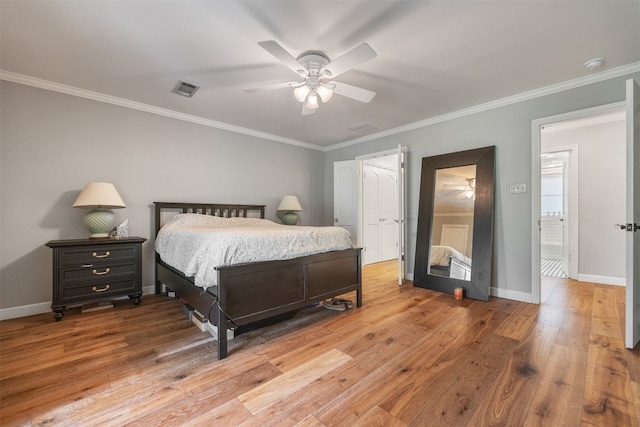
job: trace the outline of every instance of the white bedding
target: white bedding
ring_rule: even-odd
[[[155,243],[155,249],[163,261],[182,272],[185,276],[193,277],[196,285],[203,288],[217,285],[216,267],[272,260],[282,260],[331,251],[348,249],[353,247],[349,232],[341,227],[317,227],[280,225],[268,220],[255,218],[222,218],[209,215],[195,214],[177,214],[166,223],[158,233]]]
[[[470,266],[471,264],[471,258],[467,257],[463,254],[455,249],[447,246],[438,246],[434,245],[431,249],[431,265],[442,266],[448,266],[450,258],[454,258]]]

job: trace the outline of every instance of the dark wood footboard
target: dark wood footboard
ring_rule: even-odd
[[[289,260],[270,261],[217,268],[217,285],[206,290],[195,286],[192,278],[185,277],[182,273],[165,264],[156,256],[156,287],[159,291],[163,284],[173,291],[217,326],[218,336],[218,360],[227,357],[227,330],[230,324],[232,327],[245,325],[266,319],[302,308],[312,303],[317,302],[349,292],[356,291],[356,306],[362,306],[361,248],[356,248],[301,257]],[[177,204],[161,203],[176,210]],[[156,218],[159,218],[159,208],[156,202]],[[242,205],[243,209],[250,210],[251,206]],[[207,205],[215,210],[217,205]],[[156,221],[158,230],[161,222]],[[218,205],[226,207],[235,205]],[[262,213],[264,217],[264,209],[262,205]]]

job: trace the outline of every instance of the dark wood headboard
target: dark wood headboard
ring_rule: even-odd
[[[195,213],[215,216],[220,217],[254,217],[265,218],[265,205],[248,205],[226,204],[198,203],[162,202],[154,202],[155,208],[155,234],[157,234],[163,224],[161,220],[161,212],[166,211],[173,211],[179,213]]]

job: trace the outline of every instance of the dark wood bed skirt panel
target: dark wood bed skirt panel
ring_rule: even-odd
[[[353,262],[352,256],[345,256],[328,259],[318,258],[306,265],[307,271],[307,286],[308,298],[313,299],[322,299],[336,295],[336,292],[341,293],[345,293],[355,289],[360,291],[361,287],[361,262]],[[361,298],[361,292],[357,293],[357,306],[360,307],[362,303]],[[360,256],[360,252],[358,252],[358,257]],[[354,288],[357,283],[359,285]]]
[[[263,318],[267,315],[274,315],[301,308],[310,303],[315,302],[351,291],[357,291],[357,305],[361,307],[361,273],[360,248],[306,256],[290,260],[274,261],[218,268],[218,284],[225,284],[218,289],[223,310],[238,325]]]

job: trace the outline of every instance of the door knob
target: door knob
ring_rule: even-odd
[[[626,224],[615,224],[616,228],[617,229],[624,230],[632,232],[635,232],[640,229],[640,225],[636,223],[630,223]]]
[[[339,222],[338,218],[334,218],[334,222],[337,223]]]

